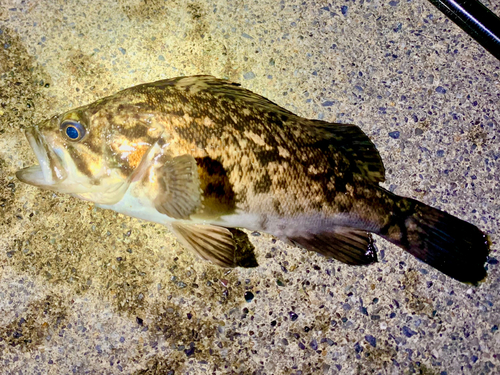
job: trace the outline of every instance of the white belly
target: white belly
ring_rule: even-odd
[[[193,218],[190,220],[179,220],[170,217],[157,211],[150,196],[140,186],[138,182],[134,182],[129,188],[121,200],[115,204],[111,205],[95,204],[99,207],[112,210],[129,216],[157,223],[168,226],[175,222],[179,222],[196,224],[215,225],[234,228],[244,228],[253,231],[260,231],[268,233],[280,238],[295,237],[299,232],[318,233],[329,230],[335,225],[342,225],[346,218],[345,215],[339,215],[335,218],[327,218],[319,214],[314,214],[307,217],[293,218],[269,216],[263,214],[242,212],[237,210],[235,213],[208,220],[201,218]]]

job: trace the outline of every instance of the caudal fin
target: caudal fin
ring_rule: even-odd
[[[475,226],[444,212],[409,198],[400,198],[397,205],[401,212],[395,212],[395,220],[381,231],[380,235],[391,242],[399,246],[421,260],[442,272],[460,281],[476,284],[485,278],[487,274],[484,266],[489,252],[489,244],[487,236]]]

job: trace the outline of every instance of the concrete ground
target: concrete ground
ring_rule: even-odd
[[[0,374],[491,374],[500,373],[500,271],[498,267],[500,199],[500,63],[425,0],[315,1],[282,0],[146,1],[1,0],[0,11]],[[181,247],[166,228],[95,208],[89,203],[22,184],[15,177],[15,171],[36,161],[20,128],[138,83],[191,74],[210,74],[238,82],[304,117],[357,124],[373,139],[385,163],[388,179],[383,185],[400,195],[416,198],[471,222],[490,235],[492,247],[488,279],[478,287],[464,285],[441,274],[377,237],[380,262],[369,267],[351,267],[287,245],[265,234],[251,234],[260,267],[229,272],[198,260]],[[499,2],[486,3],[499,15]]]

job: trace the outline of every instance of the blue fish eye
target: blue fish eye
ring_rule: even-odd
[[[85,135],[86,131],[84,126],[79,122],[71,120],[65,120],[61,125],[61,129],[69,140],[74,141],[78,141],[82,139]]]

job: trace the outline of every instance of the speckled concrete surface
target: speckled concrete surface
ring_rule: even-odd
[[[395,1],[186,1],[1,1],[0,12],[0,374],[228,374],[412,374],[500,374],[500,272],[498,268],[500,196],[500,82],[500,64],[424,0]],[[488,280],[476,288],[464,285],[442,275],[378,238],[381,263],[365,268],[350,267],[286,245],[266,235],[252,235],[260,268],[226,271],[195,259],[162,227],[94,208],[91,204],[24,185],[15,179],[14,171],[35,161],[21,127],[135,84],[174,76],[204,73],[229,78],[303,116],[358,124],[375,142],[387,167],[387,187],[401,195],[416,198],[474,223],[491,236],[492,246]],[[499,2],[486,4],[499,15]]]

